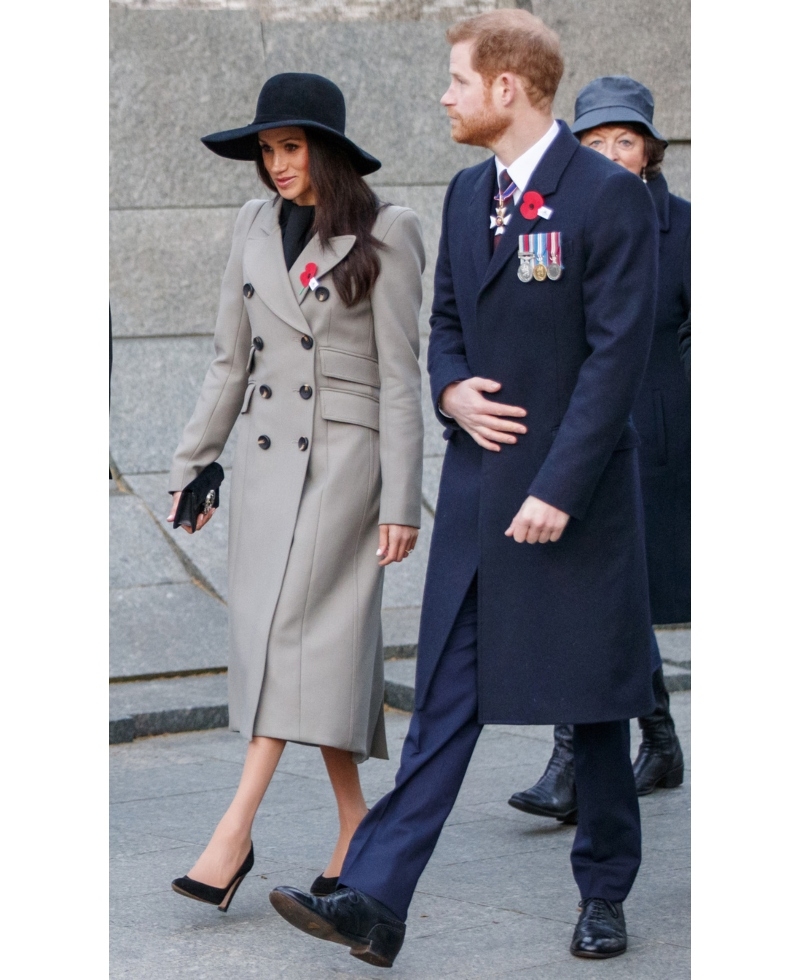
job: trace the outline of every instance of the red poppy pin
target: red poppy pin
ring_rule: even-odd
[[[314,291],[318,287],[318,283],[315,277],[318,270],[316,263],[308,263],[300,276],[301,285],[305,288],[310,286]]]
[[[529,220],[537,218],[545,202],[543,197],[537,192],[533,191],[524,193],[519,209],[523,217]]]

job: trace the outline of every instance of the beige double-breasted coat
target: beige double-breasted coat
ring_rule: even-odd
[[[420,526],[422,434],[418,323],[424,255],[419,220],[411,210],[388,205],[380,211],[372,234],[386,245],[379,252],[381,271],[369,298],[348,309],[337,294],[330,272],[351,250],[355,236],[337,236],[324,251],[315,234],[287,275],[279,223],[280,199],[248,201],[237,217],[230,258],[224,276],[214,341],[216,354],[173,460],[169,490],[181,489],[221,453],[237,417],[242,416],[229,491],[229,726],[248,737],[254,734],[351,750],[359,761],[369,756],[387,757],[383,718],[383,658],[380,615],[383,571],[378,565],[379,523]],[[309,262],[317,265],[316,277],[329,294],[323,301],[299,279]]]

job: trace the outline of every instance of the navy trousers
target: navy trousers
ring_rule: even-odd
[[[340,884],[353,887],[383,903],[399,918],[404,921],[418,880],[433,852],[443,826],[455,802],[482,727],[478,720],[477,675],[477,580],[472,581],[434,674],[423,709],[413,712],[393,790],[374,805],[355,832],[340,875]],[[575,726],[574,747],[579,820],[572,852],[573,873],[582,898],[597,897],[619,902],[627,898],[641,861],[641,836],[638,801],[630,758],[630,728],[628,720]]]

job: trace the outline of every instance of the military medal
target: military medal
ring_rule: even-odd
[[[518,256],[520,260],[520,265],[517,273],[519,280],[525,283],[532,281],[533,276],[533,235],[520,235],[519,239]]]
[[[513,195],[517,189],[516,184],[512,181],[505,191],[499,190],[493,199],[497,203],[495,208],[496,214],[490,217],[490,228],[495,230],[495,236],[503,234],[506,226],[511,219],[511,214],[506,212],[506,202],[513,197]]]
[[[529,236],[535,238],[535,261],[533,269],[533,275],[537,282],[544,281],[547,277],[547,269],[545,263],[547,244],[547,237],[546,233],[538,233],[533,236]]]
[[[546,274],[548,278],[555,281],[561,277],[563,268],[561,260],[561,232],[551,232],[547,234],[547,252],[549,261],[546,270]]]

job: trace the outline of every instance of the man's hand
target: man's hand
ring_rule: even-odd
[[[541,500],[532,496],[528,496],[506,531],[505,536],[513,537],[517,543],[545,543],[558,541],[570,518],[568,514]]]
[[[440,398],[440,408],[456,420],[482,448],[500,452],[501,446],[497,443],[514,444],[518,441],[515,434],[526,434],[527,428],[522,424],[502,417],[522,418],[528,414],[524,408],[496,403],[485,398],[481,392],[498,392],[502,386],[494,380],[475,377],[459,382],[454,382],[444,389]]]

